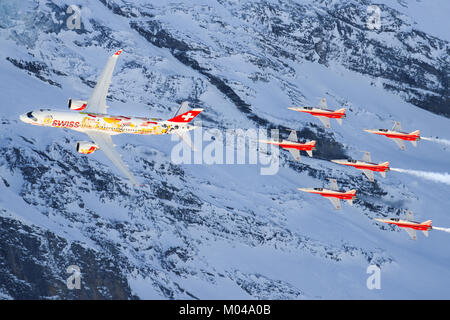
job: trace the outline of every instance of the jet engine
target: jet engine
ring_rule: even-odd
[[[87,101],[79,100],[69,99],[68,102],[68,108],[71,110],[75,110],[80,111],[85,109],[87,105]]]
[[[85,154],[90,154],[100,148],[96,145],[90,142],[84,141],[79,141],[78,143],[77,141],[76,149],[78,153]]]

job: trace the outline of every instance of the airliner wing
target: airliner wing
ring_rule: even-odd
[[[115,148],[110,135],[106,133],[92,131],[88,131],[87,134],[93,141],[105,154],[123,175],[130,180],[133,184],[137,185],[138,183],[136,179],[128,168],[128,167],[123,161],[120,155]]]
[[[369,180],[373,182],[374,180],[374,176],[372,171],[370,170],[364,169],[362,170],[365,175],[366,175]]]
[[[417,239],[416,232],[414,229],[407,228],[403,228],[408,234],[411,238],[412,240],[416,240]]]
[[[341,208],[340,200],[336,198],[328,198],[336,209],[338,210],[342,209]]]
[[[391,139],[399,146],[401,150],[405,150],[406,148],[406,147],[403,140],[396,138]]]
[[[107,106],[106,105],[106,99],[111,81],[111,79],[116,63],[118,56],[121,54],[122,50],[118,50],[114,55],[110,57],[100,77],[99,78],[90,98],[89,99],[85,111],[95,113],[106,113]]]
[[[330,128],[330,121],[328,117],[321,116],[317,116],[317,117],[323,124],[326,128]]]

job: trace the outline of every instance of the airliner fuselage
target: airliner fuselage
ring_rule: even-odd
[[[105,114],[70,111],[56,111],[44,109],[29,112],[20,116],[20,119],[24,122],[31,124],[59,128],[65,128],[83,132],[88,130],[93,131],[106,132],[111,135],[126,133],[130,134],[157,135],[170,133],[174,130],[192,130],[196,126],[180,123],[175,123],[170,121],[154,118],[138,117],[118,116]],[[187,113],[184,118],[187,120],[195,115]]]

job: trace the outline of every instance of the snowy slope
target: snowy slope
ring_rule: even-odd
[[[363,151],[371,151],[374,162],[390,161],[392,167],[442,173],[449,172],[449,146],[420,140],[416,149],[408,142],[406,151],[400,151],[392,141],[363,132],[364,128],[391,128],[393,120],[400,120],[405,131],[420,129],[423,136],[450,139],[448,84],[448,34],[417,14],[423,7],[440,21],[440,6],[410,3],[409,7],[385,1],[386,29],[376,32],[364,29],[367,1],[342,2],[338,1],[190,1],[185,3],[108,1],[81,1],[83,29],[74,32],[64,26],[68,1],[42,1],[18,2],[10,0],[0,3],[0,119],[0,215],[3,238],[0,247],[0,297],[70,298],[243,299],[356,299],[449,298],[450,273],[449,234],[432,230],[429,239],[418,233],[418,241],[409,241],[407,233],[374,222],[372,218],[398,215],[411,208],[419,221],[433,219],[433,225],[450,227],[448,184],[392,171],[383,179],[376,173],[376,184],[370,183],[359,171],[336,165],[328,160],[345,157],[360,158]],[[108,56],[118,48],[125,50],[117,65],[110,92],[110,113],[170,117],[183,99],[206,109],[200,116],[205,128],[279,128],[285,138],[289,127],[297,130],[301,139],[317,139],[318,143],[314,159],[302,154],[302,164],[295,163],[286,152],[280,150],[281,166],[276,175],[260,175],[261,165],[171,164],[171,151],[177,142],[168,137],[114,136],[114,140],[134,174],[145,184],[140,188],[132,188],[100,151],[86,158],[76,153],[75,143],[87,137],[75,132],[29,126],[17,120],[20,114],[38,108],[65,109],[67,98],[86,99]],[[321,187],[329,176],[337,178],[342,189],[358,189],[358,199],[353,207],[344,202],[342,211],[336,212],[326,199],[297,191],[298,187]],[[315,104],[325,96],[330,107],[347,106],[347,116],[342,127],[332,120],[332,130],[325,130],[317,119],[286,109],[295,104]],[[65,289],[66,269],[70,264],[80,265],[83,279],[80,292]],[[366,269],[371,263],[381,267],[381,290],[368,290]],[[35,280],[44,272],[43,281]]]

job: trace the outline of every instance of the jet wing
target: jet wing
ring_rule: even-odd
[[[128,168],[128,167],[123,161],[120,154],[117,151],[114,146],[110,135],[106,133],[92,131],[88,131],[87,134],[94,142],[105,154],[123,175],[131,181],[135,185],[139,184],[136,179]]]
[[[325,98],[322,98],[319,103],[317,107],[321,109],[327,109],[327,103]]]
[[[330,190],[338,191],[338,189],[337,180],[335,179],[329,179],[330,183],[329,181],[329,186]]]
[[[400,122],[396,121],[395,120],[392,130],[393,131],[401,132],[402,130],[402,128]]]
[[[362,170],[363,172],[368,178],[371,182],[374,182],[374,176],[372,171],[370,170],[364,169]]]
[[[118,57],[123,50],[118,50],[114,55],[110,57],[93,91],[91,96],[88,101],[85,111],[93,113],[106,113],[107,106],[106,105],[106,99],[111,81],[111,79],[116,63]]]
[[[405,216],[406,219],[410,221],[413,221],[414,220],[414,216],[412,211],[410,210],[409,209]]]
[[[297,135],[295,130],[291,130],[291,132],[287,139],[288,141],[297,142],[298,140]]]
[[[341,208],[340,200],[336,198],[332,198],[328,197],[328,198],[336,209],[338,210],[342,209]]]
[[[403,140],[396,138],[391,139],[399,146],[401,150],[405,150],[406,148],[406,147]]]
[[[367,150],[364,154],[363,158],[361,159],[366,162],[371,162],[372,160],[371,161],[371,156],[370,152],[367,152]]]
[[[413,240],[417,240],[416,231],[416,230],[408,228],[401,228],[404,229],[406,231],[411,238]]]
[[[330,121],[328,117],[322,116],[316,116],[323,124],[326,128],[330,128]]]
[[[293,148],[289,149],[288,149],[291,154],[294,158],[295,160],[300,161],[300,154],[299,150],[295,149],[291,149]]]

